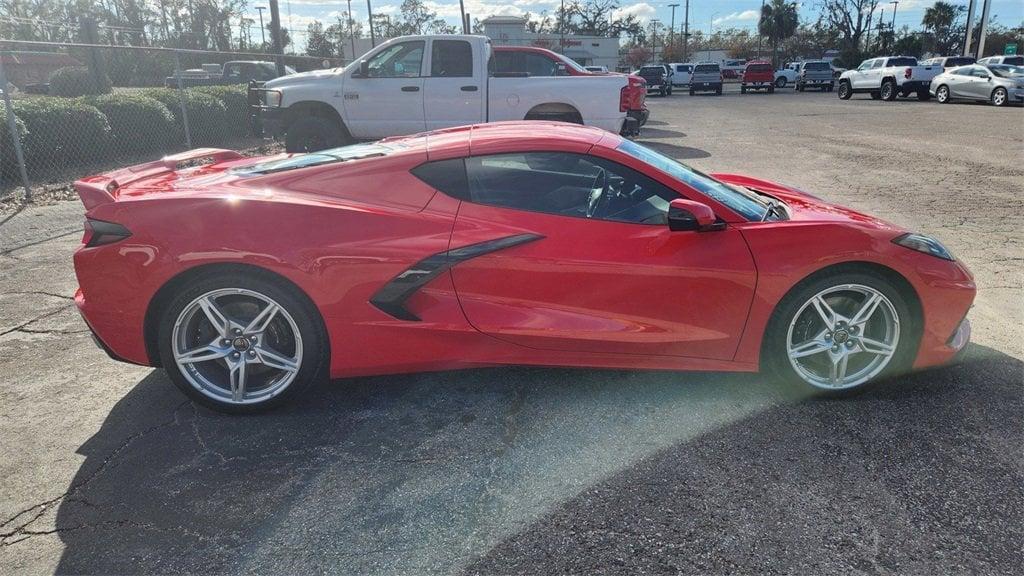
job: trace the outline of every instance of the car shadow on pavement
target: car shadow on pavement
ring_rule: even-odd
[[[686,136],[686,134],[680,131],[675,130],[652,128],[645,127],[641,133],[641,140],[652,138],[681,138]]]
[[[676,145],[662,142],[643,139],[639,139],[638,142],[666,155],[679,160],[695,159],[706,158],[712,155],[708,152],[701,149]]]
[[[86,457],[57,510],[56,529],[65,547],[56,573],[451,572],[469,566],[472,573],[735,572],[913,571],[925,564],[995,572],[1010,570],[1022,537],[1020,360],[976,346],[961,364],[905,377],[848,400],[811,400],[762,383],[756,376],[523,368],[505,368],[344,380],[313,388],[293,405],[263,416],[229,417],[196,408],[158,371],[151,372],[115,405],[99,430],[78,451]],[[705,433],[672,436],[681,424]],[[535,463],[543,455],[547,477]]]

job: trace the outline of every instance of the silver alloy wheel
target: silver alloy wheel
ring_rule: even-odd
[[[943,85],[938,88],[936,95],[939,103],[946,103],[949,99],[949,90],[947,86]]]
[[[178,368],[185,379],[199,392],[219,402],[239,405],[254,404],[265,401],[283,392],[295,379],[301,366],[303,352],[301,334],[292,316],[274,300],[255,291],[237,288],[223,288],[208,292],[193,300],[181,311],[173,327],[171,347]]]
[[[996,106],[1001,106],[1005,104],[1007,99],[1007,93],[1005,89],[1001,88],[997,88],[993,93],[992,98],[992,103]]]
[[[898,347],[900,334],[900,319],[891,301],[879,291],[871,287],[858,284],[844,284],[824,289],[803,304],[794,316],[787,333],[787,352],[791,366],[804,381],[815,387],[828,390],[840,390],[854,387],[869,381],[883,371],[892,359]]]

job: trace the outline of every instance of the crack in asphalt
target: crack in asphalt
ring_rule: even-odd
[[[69,304],[40,315],[12,328],[6,330],[0,333],[0,337],[17,331],[23,331],[27,332],[25,328],[34,323],[39,321],[56,315],[61,312],[71,308],[74,304]]]
[[[6,291],[5,294],[16,295],[40,295],[63,299],[68,300],[74,300],[73,296],[69,296],[51,292],[39,290],[33,290],[29,291]]]
[[[8,546],[34,536],[47,535],[90,526],[84,525],[66,528],[58,527],[52,530],[33,530],[28,528],[43,516],[49,507],[73,495],[101,475],[109,466],[113,460],[135,441],[153,432],[163,428],[179,425],[181,421],[179,417],[179,410],[191,401],[185,400],[176,406],[172,411],[171,419],[152,426],[129,436],[102,461],[93,472],[80,482],[71,486],[62,494],[53,498],[32,505],[23,509],[7,519],[0,522],[0,528],[7,527],[23,516],[35,512],[33,516],[27,521],[22,523],[12,530],[0,533],[0,547]]]
[[[17,259],[19,259],[12,255],[13,252],[65,237],[74,234],[81,233],[80,229],[76,228],[55,235],[46,237],[42,239],[25,243],[2,251],[0,251],[0,256],[5,256]]]

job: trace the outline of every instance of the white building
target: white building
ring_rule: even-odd
[[[619,65],[619,38],[613,38],[567,34],[563,36],[557,33],[534,33],[526,30],[527,19],[513,16],[492,16],[481,21],[483,28],[483,34],[491,38],[493,45],[530,46],[545,48],[561,53],[582,65],[589,66],[605,66],[610,70],[615,70]]]

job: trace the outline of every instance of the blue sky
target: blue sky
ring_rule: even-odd
[[[712,25],[715,29],[729,27],[755,29],[761,0],[690,0],[690,28],[707,32]],[[313,20],[330,22],[347,7],[346,0],[279,0],[283,23],[290,29],[301,31]],[[553,11],[558,5],[558,0],[464,0],[467,11],[476,19],[496,14],[539,13],[544,10]],[[684,0],[647,0],[642,2],[621,3],[621,11],[634,14],[645,21],[655,17],[667,26],[671,19],[671,10],[667,5],[675,2],[681,5],[676,10],[676,25],[678,29],[682,21]],[[915,28],[919,27],[924,10],[933,4],[935,0],[900,0],[896,12],[896,29],[905,25]],[[1024,0],[993,0],[991,11],[1003,25],[1017,25],[1024,19]],[[458,22],[459,2],[455,1],[426,0],[428,6],[454,24]],[[802,0],[799,13],[803,20],[816,20],[821,0]],[[401,0],[371,0],[375,13],[396,13]],[[366,20],[366,0],[352,0],[352,10],[356,20]],[[893,6],[883,0],[878,8],[885,11],[885,21],[890,22]],[[948,0],[954,4],[967,6],[968,0]],[[250,18],[258,18],[252,3]],[[296,35],[301,48],[303,42],[301,33]],[[975,13],[980,17],[980,0]]]

